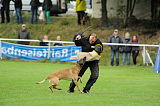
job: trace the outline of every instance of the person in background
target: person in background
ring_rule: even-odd
[[[115,45],[111,45],[111,66],[114,66],[114,57],[116,57],[116,66],[120,65],[119,64],[119,47],[121,46]],[[109,39],[109,43],[122,43],[122,40],[119,35],[118,29],[115,29],[113,33],[110,37]]]
[[[43,39],[40,39],[41,43],[40,41],[40,46],[48,46],[48,42],[44,42],[44,41],[48,41],[49,39],[48,35],[44,35]]]
[[[81,46],[82,48],[82,52],[90,52],[94,51],[99,55],[101,54],[103,50],[103,46],[101,41],[98,39],[96,34],[94,33],[91,34],[87,37],[83,37],[80,35],[76,35],[78,36],[74,37],[75,39],[74,41],[76,46]],[[83,90],[84,93],[89,93],[91,88],[98,78],[99,76],[99,61],[101,60],[92,60],[94,61],[89,61],[85,62],[85,63],[80,71],[78,76],[82,77],[85,72],[89,67],[91,72],[91,73],[90,77]],[[66,92],[70,93],[73,93],[74,92],[75,84],[73,80],[70,84],[69,90]]]
[[[125,64],[130,65],[130,58],[131,50],[131,46],[126,46],[122,47],[123,49],[123,55],[122,64],[125,65]],[[125,36],[123,40],[123,43],[126,44],[130,44],[131,41],[130,34],[131,33],[127,32],[126,31]]]
[[[131,53],[132,51],[132,56],[134,65],[138,64],[137,63],[137,57],[139,54],[140,49],[139,46],[132,46]],[[133,36],[131,42],[131,44],[139,44],[138,37],[137,36]]]
[[[78,25],[81,25],[81,22],[85,14],[86,8],[86,4],[85,0],[76,0],[76,9],[78,21]],[[82,24],[85,25],[85,23]]]
[[[58,42],[54,43],[54,46],[63,46],[63,42],[62,44],[61,40],[61,36],[57,36],[56,39],[56,41],[60,41],[60,42]]]
[[[22,24],[22,31],[21,29],[18,33],[18,39],[30,39],[30,32],[27,31],[26,24]],[[29,45],[30,42],[26,41],[18,41],[18,44]]]
[[[23,23],[21,11],[22,9],[22,0],[12,0],[14,3],[16,14],[16,23],[18,24],[22,24]]]
[[[9,23],[10,21],[10,1],[12,0],[1,0],[1,23],[5,23],[5,15],[6,13],[6,19],[7,21],[6,22]]]
[[[40,4],[39,0],[31,0],[30,4],[31,6],[31,14],[32,12],[31,20],[31,24],[37,24],[37,17],[38,7],[42,4]]]
[[[52,1],[50,0],[44,0],[43,5],[42,3],[43,11],[45,16],[46,24],[50,24],[51,20],[50,19],[50,11],[52,7]]]

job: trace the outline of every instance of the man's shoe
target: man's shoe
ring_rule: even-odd
[[[89,94],[91,93],[87,90],[83,90],[83,93]]]
[[[73,91],[71,90],[67,90],[67,93],[74,93],[74,89]]]

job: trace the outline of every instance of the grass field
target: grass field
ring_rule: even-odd
[[[75,88],[75,93],[71,94],[66,93],[69,85],[70,81],[61,81],[59,88],[64,89],[60,91],[54,90],[54,94],[48,89],[49,83],[47,82],[41,85],[36,85],[35,82],[40,81],[49,74],[54,71],[61,69],[67,68],[73,66],[73,64],[66,64],[44,63],[23,62],[5,61],[0,61],[0,106],[73,106],[78,105],[87,106],[160,106],[160,74],[153,73],[153,67],[133,66],[121,66],[117,67],[105,66],[100,66],[100,77],[92,88],[91,90],[91,94],[80,94]],[[90,74],[88,69],[83,77],[83,83],[79,85],[83,88]]]

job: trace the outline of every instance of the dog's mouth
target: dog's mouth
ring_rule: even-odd
[[[84,64],[80,64],[80,65],[82,68]]]

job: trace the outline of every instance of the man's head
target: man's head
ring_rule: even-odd
[[[56,39],[57,41],[61,41],[61,36],[57,36]]]
[[[92,33],[89,37],[89,43],[91,44],[95,43],[95,42],[97,39],[97,35],[94,33]]]
[[[113,33],[116,37],[118,34],[118,29],[115,29]]]
[[[44,35],[43,40],[49,40],[49,39],[48,35]]]
[[[26,30],[26,24],[22,24],[22,30]]]
[[[130,38],[130,33],[128,32],[125,33],[125,38]]]

